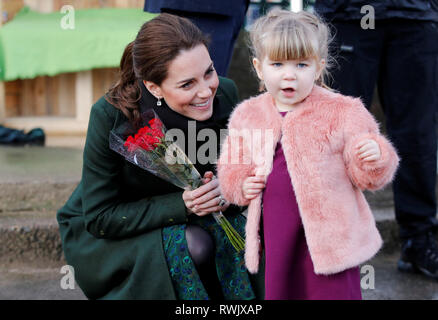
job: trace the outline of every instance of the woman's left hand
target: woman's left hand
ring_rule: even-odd
[[[209,171],[204,174],[203,180],[202,178],[203,185],[194,190],[186,191],[188,197],[191,198],[191,206],[190,210],[195,214],[199,216],[203,216],[215,212],[221,211],[225,211],[230,204],[225,200],[225,204],[221,206],[219,205],[222,201],[221,193],[219,185],[219,181],[216,179],[211,171]]]
[[[375,140],[369,139],[368,139],[361,141],[356,147],[356,153],[360,160],[365,161],[372,161],[379,160],[381,156],[381,153],[380,148],[378,144]]]

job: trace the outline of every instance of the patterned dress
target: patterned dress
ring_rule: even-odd
[[[255,297],[246,268],[244,264],[243,252],[238,254],[227,238],[225,233],[222,228],[218,225],[211,215],[193,222],[200,226],[210,234],[215,242],[216,252],[215,258],[217,274],[222,288],[223,297],[227,300],[246,300],[255,299]],[[179,225],[174,225],[163,229],[163,238],[164,250],[174,288],[178,299],[183,300],[208,300],[209,297],[200,279],[189,253],[185,236],[186,223]],[[240,214],[236,214],[226,217],[236,230],[243,236],[244,232],[245,218]]]

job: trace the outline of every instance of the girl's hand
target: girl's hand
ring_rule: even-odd
[[[259,193],[263,192],[262,191],[265,187],[265,177],[263,176],[251,176],[247,178],[246,178],[244,182],[243,181],[242,190],[243,194],[246,199],[251,200],[257,197]]]
[[[379,146],[377,142],[371,139],[367,139],[362,141],[356,146],[356,155],[363,161],[374,161],[380,159],[381,155],[380,147]]]
[[[186,190],[183,194],[183,199],[187,208],[189,214],[193,213],[199,216],[203,216],[215,212],[221,211],[225,211],[230,204],[226,201],[222,206],[218,205],[222,202],[221,193],[218,180],[216,179],[211,171],[209,171],[204,174],[203,180],[202,178],[203,185],[194,190]]]

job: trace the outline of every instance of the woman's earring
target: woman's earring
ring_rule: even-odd
[[[161,106],[162,105],[161,98],[158,98],[157,102],[157,106]]]

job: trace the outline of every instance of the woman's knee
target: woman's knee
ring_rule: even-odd
[[[213,240],[209,233],[200,227],[196,225],[188,225],[185,232],[188,248],[190,255],[196,266],[201,266],[213,260],[214,256],[215,248]]]

